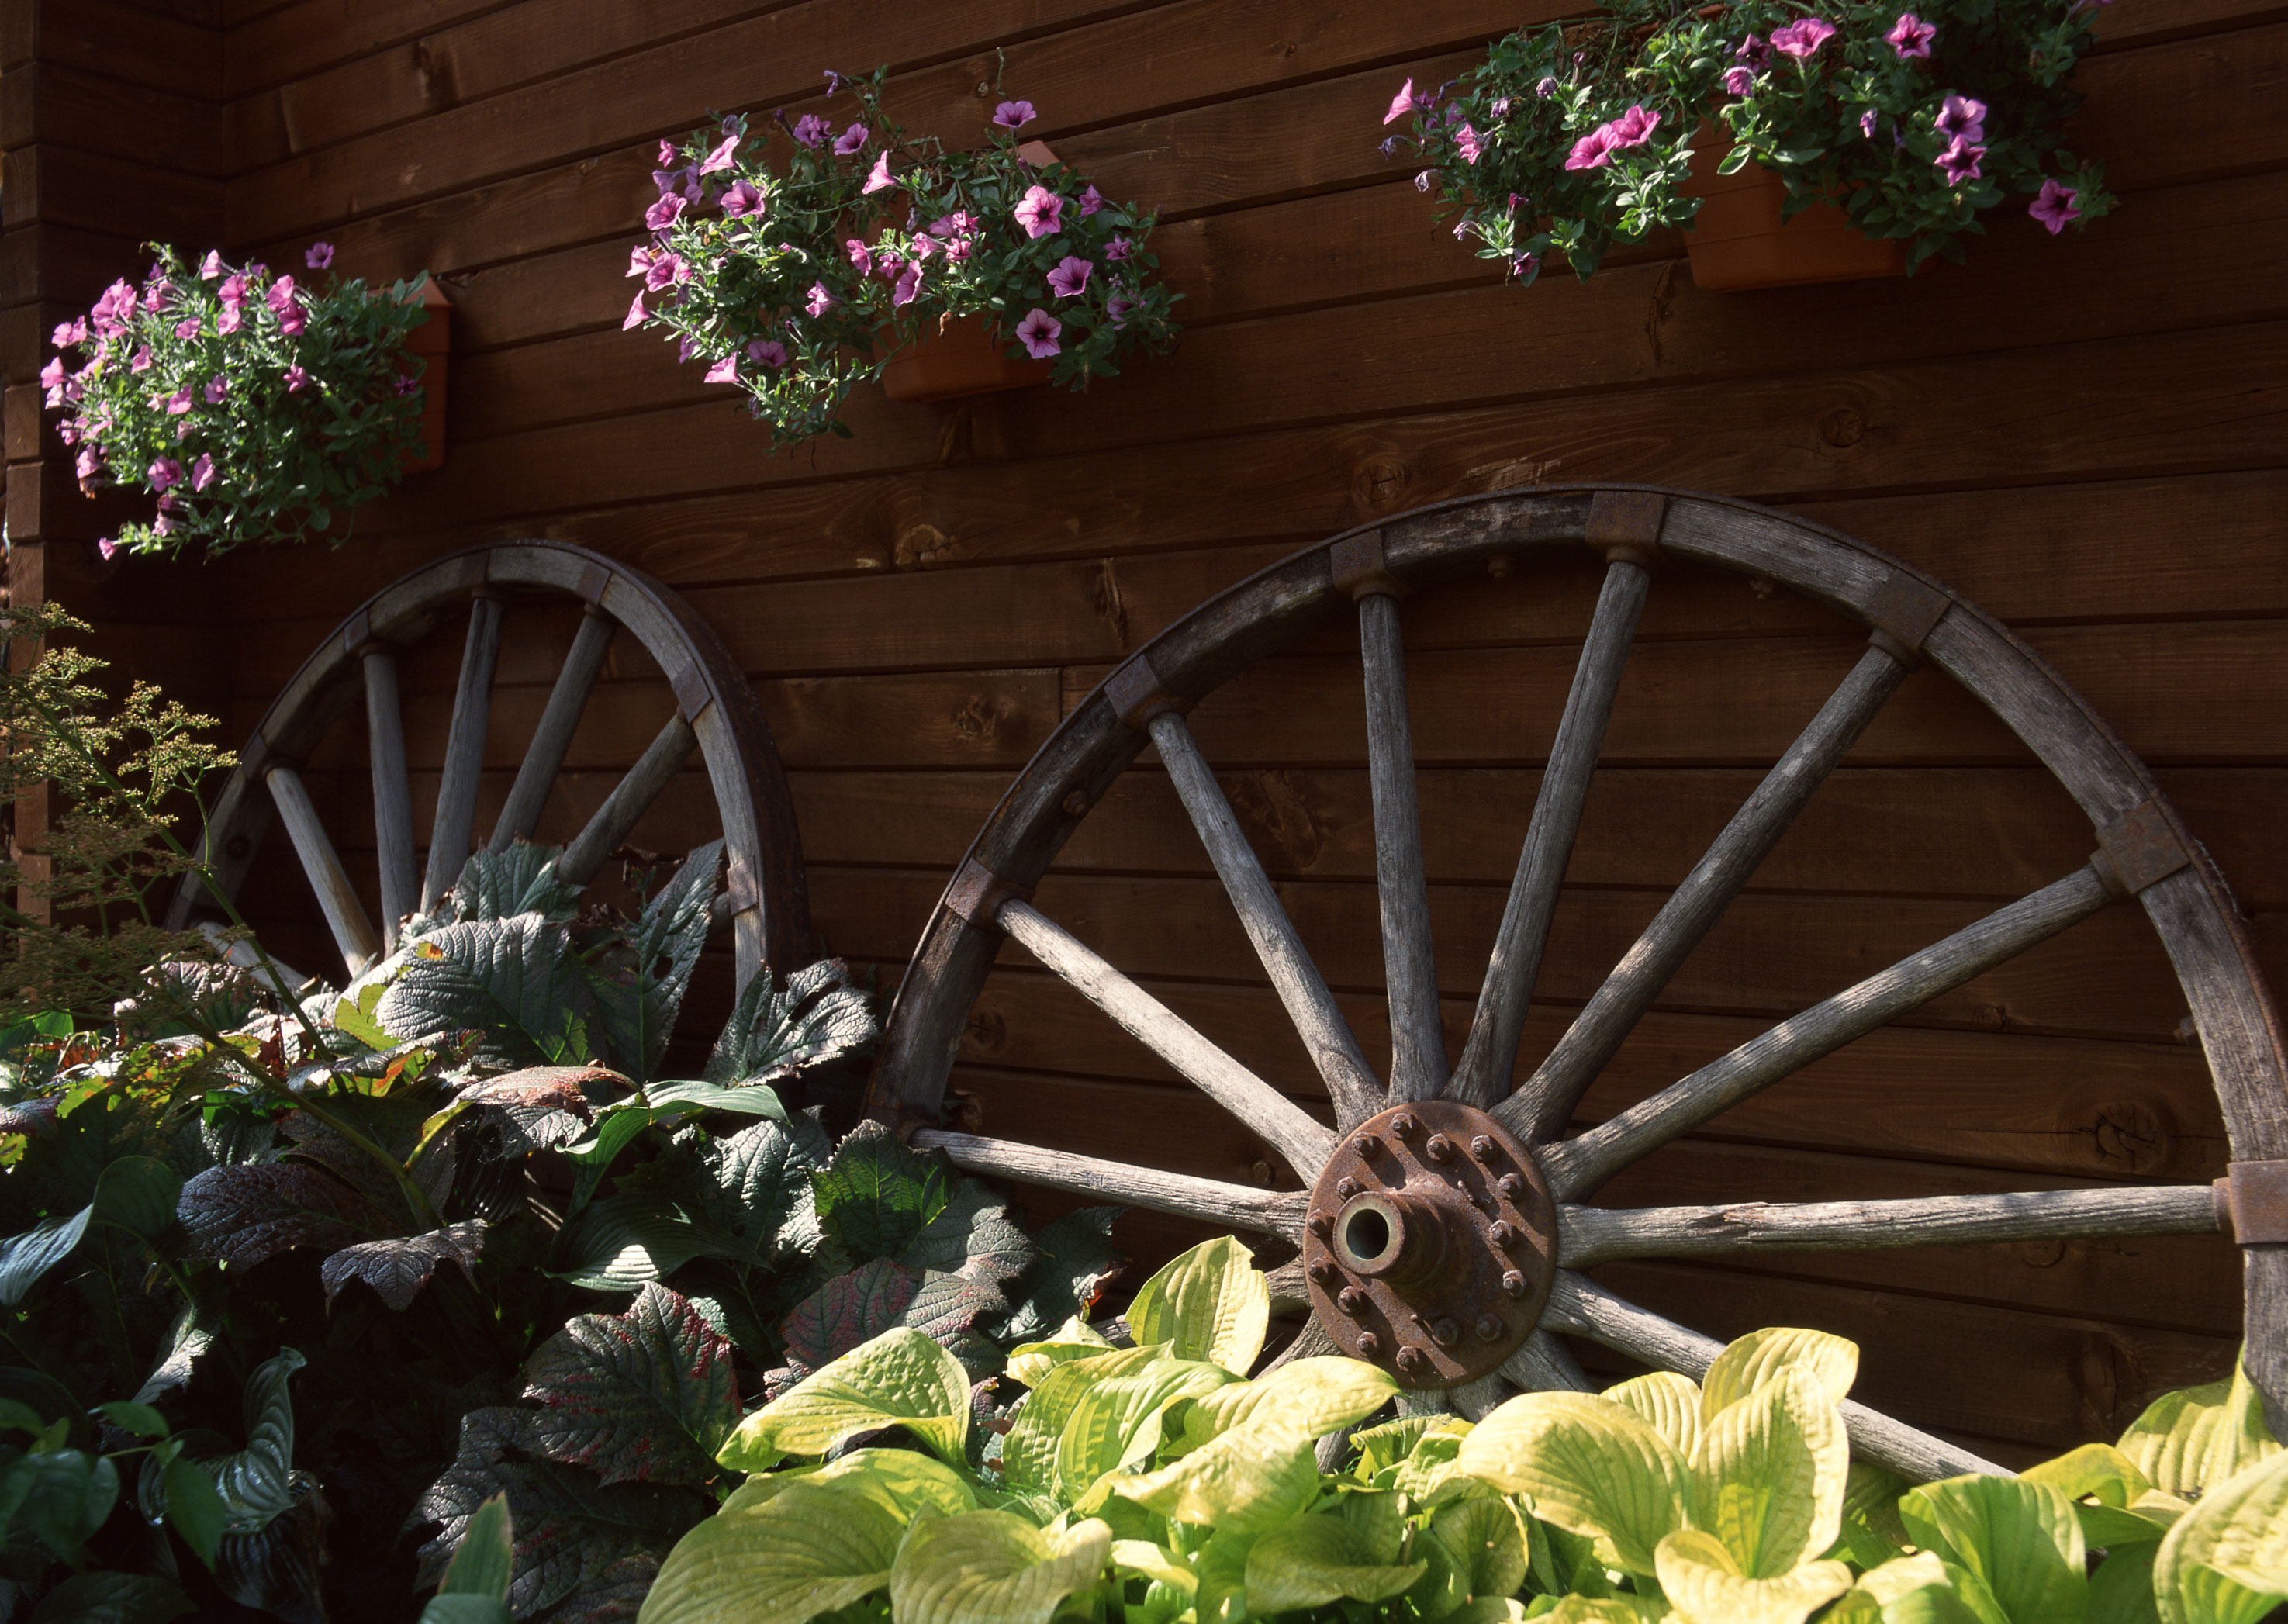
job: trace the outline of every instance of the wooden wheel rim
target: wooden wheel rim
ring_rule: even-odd
[[[1826,760],[1831,768],[1905,670],[1927,660],[1981,700],[2071,794],[2099,838],[2090,867],[1980,923],[2029,947],[2113,895],[2134,895],[2161,937],[2189,1005],[2226,1123],[2235,1177],[2218,1191],[2061,1192],[2038,1220],[1977,1206],[2022,1198],[1942,1198],[1981,1240],[2066,1232],[2025,1224],[2077,1222],[2073,1234],[2214,1231],[2226,1209],[2242,1220],[2247,1367],[2277,1430],[2288,1424],[2288,1236],[2230,1187],[2244,1171],[2275,1182],[2288,1175],[2288,1075],[2279,1024],[2221,879],[2144,766],[2055,671],[2006,628],[1921,571],[1839,533],[1743,501],[1641,486],[1586,486],[1505,492],[1437,504],[1355,529],[1294,554],[1203,604],[1124,661],[1051,735],[993,810],[933,914],[898,992],[871,1087],[870,1107],[960,1165],[1231,1225],[1300,1235],[1301,1197],[1107,1163],[938,1129],[942,1095],[970,1013],[1006,931],[1160,1052],[1288,1158],[1309,1186],[1335,1138],[1307,1116],[1299,1125],[1248,1087],[1268,1089],[1219,1052],[1184,1050],[1189,1033],[1147,1036],[1151,999],[1028,905],[1032,888],[1089,810],[1148,742],[1159,745],[1174,780],[1196,755],[1180,713],[1249,664],[1288,644],[1345,595],[1359,599],[1367,657],[1370,733],[1376,722],[1375,627],[1395,640],[1388,592],[1549,550],[1595,547],[1609,558],[1607,582],[1544,787],[1591,688],[1593,649],[1616,602],[1620,654],[1609,662],[1606,709],[1641,607],[1645,566],[1664,553],[1777,582],[1871,627],[1871,649],[1797,745],[1799,749],[1859,680],[1872,699]],[[1700,1374],[1717,1344],[1618,1299],[1568,1267],[1560,1271],[1544,1325],[1613,1345],[1656,1366]],[[1363,1098],[1347,1091],[1340,1046],[1305,1038],[1329,1083],[1343,1131],[1390,1102],[1434,1094],[1444,1081],[1405,1074],[1433,1062],[1408,1053],[1400,955],[1390,955],[1394,1088]],[[1854,1404],[1846,1410],[1861,1451],[1919,1477],[1998,1467]],[[1577,1147],[1612,1123],[1570,1141],[1529,1136],[1560,1202],[1583,1196],[1611,1168]],[[1529,1387],[1564,1381],[1562,1349],[1538,1335],[1504,1372]],[[1382,761],[1373,759],[1378,858],[1387,810],[1396,824],[1414,815],[1410,754],[1387,802]],[[1407,875],[1378,860],[1387,949]],[[2150,1194],[2154,1211],[2129,1217],[2086,1198]],[[1589,1234],[1571,1264],[1617,1256]],[[1204,839],[1215,815],[1178,783]],[[1397,740],[1405,744],[1402,665],[1397,674]],[[1604,730],[1601,710],[1588,735],[1591,767]],[[1268,970],[1276,944],[1257,939]],[[1534,830],[1517,881],[1525,889]]]
[[[318,645],[267,709],[212,807],[204,856],[226,894],[235,897],[274,812],[274,796],[262,791],[283,770],[291,778],[347,703],[369,685],[368,656],[408,648],[466,601],[473,600],[473,629],[504,589],[558,593],[582,603],[602,629],[594,660],[615,626],[634,636],[669,680],[677,711],[705,763],[724,835],[726,873],[738,988],[767,965],[784,972],[806,955],[811,933],[800,845],[783,772],[762,709],[727,647],[679,596],[647,574],[585,549],[541,539],[493,543],[449,554],[409,573],[369,598]],[[170,914],[170,928],[185,928],[207,894],[195,875],[187,877]],[[474,751],[481,756],[491,680],[491,654],[485,654],[475,698]],[[479,635],[473,635],[456,703],[456,733],[471,698]],[[571,701],[567,739],[587,697],[584,685]],[[500,611],[491,615],[497,654]],[[337,941],[354,957],[338,924]]]

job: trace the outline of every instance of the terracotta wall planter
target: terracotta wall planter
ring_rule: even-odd
[[[936,335],[924,339],[910,352],[891,360],[881,379],[887,398],[899,401],[932,401],[1019,388],[1048,380],[1053,371],[1053,362],[1008,357],[1006,341],[995,337],[982,317],[973,316],[945,323]]]
[[[1782,223],[1786,188],[1776,175],[1752,162],[1732,176],[1719,175],[1716,168],[1731,144],[1705,124],[1696,135],[1688,194],[1704,199],[1694,226],[1684,234],[1695,284],[1704,290],[1736,290],[1903,275],[1906,270],[1904,241],[1868,239],[1852,224],[1842,208],[1815,202]]]
[[[401,466],[406,473],[434,471],[443,466],[446,403],[451,319],[450,304],[433,277],[424,283],[422,300],[429,319],[409,333],[406,345],[407,353],[424,360],[421,433],[427,455],[407,454]]]

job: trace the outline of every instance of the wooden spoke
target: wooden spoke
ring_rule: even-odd
[[[423,914],[432,913],[456,882],[470,853],[489,716],[490,693],[500,646],[501,605],[497,598],[481,593],[473,599],[435,808],[420,906]]]
[[[1294,1022],[1336,1105],[1339,1126],[1345,1129],[1383,1108],[1383,1093],[1315,963],[1311,960],[1180,713],[1166,709],[1150,718],[1149,733],[1275,990]]]
[[[1650,574],[1641,564],[1617,558],[1609,566],[1545,769],[1462,1058],[1448,1096],[1480,1108],[1490,1107],[1510,1091],[1514,1062],[1548,931],[1617,689],[1649,587]]]
[[[2101,909],[2112,898],[2094,867],[2086,866],[1763,1033],[1739,1048],[1577,1137],[1546,1146],[1541,1153],[1545,1175],[1559,1200],[1575,1199],[1593,1190],[1617,1169],[1770,1084]]]
[[[949,1161],[965,1170],[1047,1186],[1095,1199],[1138,1206],[1179,1216],[1256,1232],[1299,1234],[1309,1199],[1307,1191],[1273,1192],[957,1132],[926,1129],[915,1131],[910,1141],[918,1149],[943,1149]]]
[[[1498,1373],[1449,1390],[1446,1396],[1451,1410],[1474,1423],[1482,1420],[1510,1396],[1504,1379]]]
[[[1393,1048],[1388,1097],[1392,1101],[1435,1098],[1447,1084],[1448,1068],[1439,1005],[1410,732],[1402,642],[1396,600],[1386,591],[1367,591],[1358,598],[1380,918]]]
[[[538,822],[548,793],[559,773],[617,626],[600,607],[590,606],[581,622],[488,844],[489,852],[505,851],[519,836],[529,836]]]
[[[382,945],[321,821],[298,772],[290,765],[273,764],[266,772],[266,784],[352,978],[361,974],[380,958]]]
[[[1276,1089],[1235,1060],[1080,941],[1029,904],[1013,899],[1001,907],[998,922],[1021,946],[1265,1140],[1286,1160],[1306,1184],[1315,1180],[1338,1142],[1334,1133]]]
[[[1545,1328],[1537,1328],[1522,1345],[1504,1364],[1500,1374],[1524,1391],[1556,1390],[1590,1392],[1595,1389],[1570,1352]]]
[[[1543,1323],[1550,1328],[1581,1335],[1652,1366],[1702,1379],[1723,1345],[1613,1295],[1569,1269],[1558,1273]],[[1918,1483],[1968,1473],[2009,1476],[2007,1470],[1847,1398],[1840,1407],[1855,1453]]]
[[[691,753],[697,742],[695,732],[680,713],[671,717],[555,862],[557,877],[568,883],[583,887],[592,879]]]
[[[1903,678],[1906,668],[1882,649],[1871,647],[1712,844],[1529,1081],[1496,1112],[1520,1136],[1544,1142],[1561,1132],[1580,1097],[1687,956],[1710,930],[1747,879]]]
[[[1794,1204],[1761,1202],[1624,1210],[1567,1205],[1560,1210],[1560,1262],[1577,1270],[1619,1258],[2001,1242],[2019,1240],[2213,1232],[2219,1227],[2213,1187],[2205,1185],[2046,1191],[1919,1199]]]
[[[368,648],[361,656],[368,721],[369,745],[378,863],[384,945],[393,947],[400,922],[413,910],[418,899],[413,822],[395,659],[385,648]]]

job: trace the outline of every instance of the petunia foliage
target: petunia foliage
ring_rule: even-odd
[[[2052,234],[2104,215],[2113,205],[2098,163],[2081,161],[2063,146],[2062,126],[2082,100],[2065,82],[2093,43],[2095,0],[1825,0],[1812,11],[1791,0],[1756,0],[1680,10],[1648,0],[1620,0],[1593,20],[1521,30],[1497,42],[1484,61],[1431,92],[1403,85],[1383,122],[1409,123],[1383,146],[1418,164],[1417,184],[1458,217],[1453,234],[1527,283],[1556,255],[1585,280],[1610,250],[1663,227],[1689,227],[1701,205],[1691,181],[1695,153],[1716,155],[1723,175],[1759,163],[1785,183],[1787,215],[1816,202],[1836,202],[1867,237],[1904,240],[1910,270],[1934,256],[1961,260],[1965,236],[1983,233],[1981,217],[2014,195]]]
[[[40,375],[46,407],[64,411],[60,430],[83,490],[115,485],[147,491],[158,498],[153,519],[125,524],[102,551],[219,554],[237,547],[348,535],[342,517],[396,485],[405,459],[419,447],[423,362],[406,352],[408,332],[426,319],[420,277],[380,289],[330,273],[331,246],[316,243],[300,273],[274,273],[261,263],[231,265],[211,252],[194,269],[170,247],[154,244],[155,263],[142,282],[115,281],[88,313],[54,329],[52,358]]]
[[[1053,362],[1053,380],[1078,389],[1136,353],[1164,353],[1173,341],[1172,294],[1154,281],[1153,214],[1106,198],[1081,175],[1017,138],[1037,115],[1029,102],[1002,101],[979,148],[950,151],[935,137],[912,138],[883,108],[883,69],[865,80],[829,74],[831,94],[848,92],[855,115],[842,125],[814,114],[758,129],[742,114],[660,147],[656,199],[644,217],[650,236],[633,250],[627,274],[641,281],[624,325],[661,327],[678,339],[682,359],[705,362],[707,381],[740,387],[781,446],[847,429],[838,417],[850,390],[878,376],[898,353],[952,321],[981,320],[1010,356]]]

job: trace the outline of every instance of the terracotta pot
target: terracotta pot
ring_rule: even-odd
[[[1840,207],[1823,202],[1809,205],[1782,223],[1786,188],[1777,176],[1752,162],[1729,177],[1716,171],[1731,142],[1704,125],[1696,136],[1691,178],[1684,191],[1704,200],[1694,224],[1684,234],[1695,283],[1704,290],[1737,290],[1906,274],[1906,244],[1902,239],[1873,240],[1863,234]]]
[[[451,317],[449,302],[433,277],[425,282],[421,302],[428,312],[428,320],[410,331],[406,343],[406,353],[424,360],[421,438],[428,451],[425,457],[409,451],[400,465],[404,472],[431,471],[443,466],[446,401]]]
[[[897,401],[931,401],[1011,390],[1046,381],[1053,371],[1053,362],[1008,357],[1006,342],[995,337],[981,316],[946,322],[936,335],[925,338],[910,352],[890,361],[881,379],[887,397]]]

